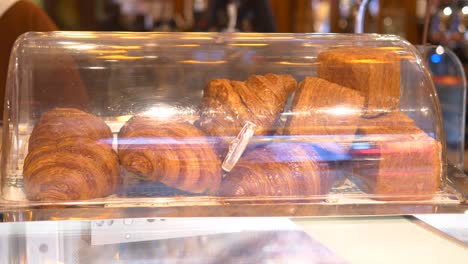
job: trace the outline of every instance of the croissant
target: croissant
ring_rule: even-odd
[[[103,139],[112,139],[113,137],[110,128],[99,118],[93,115],[74,108],[55,108],[43,114],[35,126],[31,134],[29,141],[29,150],[46,145],[54,144],[60,140],[72,137],[85,137],[96,141]],[[112,144],[108,142],[110,146]]]
[[[332,152],[336,154],[344,154],[348,152],[352,144],[357,128],[357,121],[363,111],[364,105],[364,98],[358,91],[329,82],[323,79],[312,77],[306,77],[300,84],[293,99],[291,109],[291,114],[288,118],[283,133],[286,135],[294,135],[296,139],[303,139],[319,144],[321,148]]]
[[[327,81],[316,77],[307,77],[301,82],[293,100],[291,109],[292,115],[288,118],[286,128],[286,133],[292,135],[335,135],[339,134],[350,135],[355,135],[357,128],[357,121],[364,107],[364,98],[359,92]]]
[[[31,200],[73,200],[97,198],[112,194],[117,188],[119,180],[119,170],[118,157],[111,147],[112,131],[100,118],[74,108],[55,108],[43,114],[32,131],[29,141],[29,152],[24,162],[23,171],[26,197]]]
[[[328,179],[328,165],[320,160],[320,158],[311,145],[296,143],[274,143],[259,147],[245,154],[238,162],[234,168],[226,177],[223,181],[219,194],[222,196],[282,196],[315,195],[324,193],[329,186]]]
[[[134,116],[122,128],[119,133],[118,153],[121,163],[128,171],[141,175],[146,179],[152,181],[159,181],[168,186],[194,193],[204,193],[213,194],[217,192],[221,181],[221,174],[220,161],[204,133],[188,122],[176,121],[164,121],[142,116]]]
[[[272,132],[274,124],[275,124],[286,103],[287,99],[297,86],[297,83],[293,77],[288,75],[265,74],[267,75],[251,75],[245,82],[222,79],[215,79],[209,82],[205,88],[202,103],[200,109],[200,119],[198,123],[201,129],[211,136],[235,136],[240,131],[247,121],[253,122],[257,126],[256,135],[266,135]]]

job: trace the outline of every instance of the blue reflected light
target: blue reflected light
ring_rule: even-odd
[[[441,57],[440,55],[435,53],[436,54],[432,54],[431,56],[431,60],[433,63],[437,63],[436,64],[441,62]]]

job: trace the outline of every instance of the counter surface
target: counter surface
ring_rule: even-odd
[[[0,224],[0,263],[7,263],[461,263],[468,258],[468,214],[451,215],[423,215],[400,217],[300,218],[166,218],[146,218],[87,221],[57,221],[6,223]]]

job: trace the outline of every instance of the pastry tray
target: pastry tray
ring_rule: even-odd
[[[17,201],[13,202],[0,200],[0,211],[3,221],[32,221],[82,219],[102,219],[136,217],[214,217],[233,216],[237,217],[246,216],[342,216],[397,215],[445,213],[465,213],[468,209],[466,202],[468,177],[461,171],[451,165],[448,170],[448,177],[449,181],[443,192],[435,196],[430,200],[406,201],[380,201],[368,196],[364,199],[362,193],[356,189],[353,183],[347,180],[340,186],[334,187],[331,193],[325,196],[303,197],[299,198],[257,197],[227,198],[204,196],[176,197],[126,198],[112,196],[104,198],[75,202],[43,202]]]

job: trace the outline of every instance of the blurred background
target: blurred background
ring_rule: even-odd
[[[361,0],[191,0],[33,0],[36,4],[42,7],[62,30],[134,31],[232,31],[255,32],[316,32],[353,33],[355,24],[355,16]],[[366,13],[365,32],[401,35],[413,44],[421,44],[423,32],[424,19],[428,2],[430,3],[430,24],[428,32],[428,42],[437,45],[443,45],[453,50],[464,64],[468,64],[468,46],[464,43],[468,37],[466,30],[468,26],[468,0],[370,0]]]

